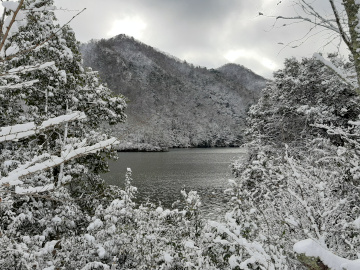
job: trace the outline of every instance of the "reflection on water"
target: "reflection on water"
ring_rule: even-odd
[[[138,202],[144,202],[149,199],[152,202],[159,202],[166,207],[170,207],[173,202],[182,198],[180,192],[184,187],[186,191],[197,190],[201,198],[203,211],[209,216],[214,216],[223,211],[227,200],[223,192],[228,186],[228,179],[232,178],[230,166],[231,162],[236,159],[245,154],[245,150],[238,148],[216,148],[202,149],[197,148],[193,149],[174,149],[167,152],[122,152],[118,153],[119,160],[110,162],[110,172],[103,176],[108,184],[117,185],[123,187],[126,169],[131,167],[133,174],[133,185],[138,188]]]

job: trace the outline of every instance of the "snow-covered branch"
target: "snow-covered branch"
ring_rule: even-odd
[[[274,269],[270,257],[259,243],[253,242],[254,243],[249,242],[244,238],[235,234],[228,229],[224,224],[214,221],[209,221],[208,224],[217,230],[219,234],[229,236],[230,239],[234,241],[233,244],[238,245],[245,249],[250,257],[245,260],[240,256],[233,255],[229,258],[229,262],[232,268],[239,267],[243,269],[247,269],[248,262],[256,262],[263,266],[267,266],[267,269]],[[214,241],[215,242],[219,241],[216,238]],[[242,261],[239,265],[238,260]]]
[[[17,74],[22,73],[34,71],[44,69],[51,66],[55,66],[55,62],[53,61],[49,62],[48,62],[41,64],[34,65],[22,66],[8,70],[6,73],[2,74],[0,74],[0,77],[4,77],[13,76]]]
[[[334,254],[330,251],[321,246],[312,239],[306,239],[296,243],[293,248],[296,253],[300,254],[304,254],[309,257],[319,258],[323,263],[331,269],[336,270],[356,270],[360,269],[360,259],[356,260],[349,260],[338,256]]]
[[[12,77],[16,77],[17,79],[17,74],[40,70],[44,69],[48,67],[55,66],[55,62],[51,61],[53,62],[47,62],[42,64],[27,66],[21,66],[17,68],[14,68],[10,70],[3,74],[0,74],[0,77],[5,77],[3,78]],[[9,89],[19,89],[19,88],[32,86],[34,84],[40,82],[38,81],[40,80],[36,79],[34,80],[26,81],[21,83],[13,84],[9,84],[1,86],[0,87],[0,91],[6,90]]]
[[[54,188],[54,184],[49,184],[49,185],[34,187],[25,188],[17,186],[15,188],[15,193],[19,195],[22,195],[36,193],[36,194],[44,192],[53,190]]]
[[[38,80],[30,80],[32,81],[27,81],[22,83],[16,84],[7,85],[3,86],[0,86],[0,91],[2,91],[8,89],[18,89],[23,87],[27,87],[31,86],[36,83],[40,81]]]
[[[37,163],[27,167],[29,165],[24,165],[9,173],[7,177],[3,177],[0,181],[0,185],[2,184],[15,185],[19,185],[23,183],[20,179],[38,172],[46,170],[50,168],[58,166],[66,162],[78,157],[83,156],[108,148],[117,143],[117,139],[113,137],[107,140],[94,144],[94,145],[82,147],[75,149],[71,147],[71,148],[60,156],[51,156],[43,162]]]
[[[82,112],[77,111],[72,113],[73,114],[58,116],[60,117],[51,118],[45,121],[40,125],[37,126],[34,122],[30,122],[23,124],[13,125],[15,126],[2,127],[0,133],[0,142],[7,141],[16,140],[30,136],[31,136],[47,128],[71,121],[85,119],[86,115]]]
[[[358,87],[356,79],[356,75],[355,78],[355,80],[350,80],[348,75],[342,70],[338,68],[333,64],[329,61],[327,60],[318,53],[315,53],[313,54],[314,58],[315,58],[321,62],[326,66],[332,70],[345,82],[352,87],[356,88]]]

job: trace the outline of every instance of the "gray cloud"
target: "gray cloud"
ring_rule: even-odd
[[[259,16],[259,12],[269,15],[285,14],[290,16],[296,13],[291,0],[283,0],[280,5],[278,0],[172,0],[134,0],[130,1],[120,0],[105,0],[100,2],[93,0],[74,1],[66,0],[54,0],[57,6],[72,10],[87,7],[86,11],[71,23],[79,40],[83,42],[93,39],[109,38],[108,34],[115,21],[134,18],[145,23],[146,27],[139,39],[145,43],[196,65],[205,66],[209,68],[216,68],[230,61],[225,56],[233,55],[232,61],[241,64],[266,77],[271,77],[272,70],[268,68],[271,63],[279,69],[282,65],[284,58],[291,57],[311,56],[315,51],[321,51],[321,47],[329,40],[322,34],[308,40],[302,47],[292,49],[283,45],[300,38],[306,34],[309,28],[303,24],[297,24],[286,27],[281,27],[284,22],[279,22],[273,27],[274,19],[263,16]],[[57,11],[60,22],[64,22],[73,16],[75,12]],[[323,1],[314,1],[320,11],[326,10],[328,4]],[[337,49],[333,47],[329,51]]]

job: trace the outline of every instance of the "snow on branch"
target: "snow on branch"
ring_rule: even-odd
[[[244,238],[238,236],[229,230],[227,227],[220,223],[215,221],[209,221],[209,225],[217,230],[221,234],[225,234],[229,236],[234,242],[239,245],[246,250],[250,258],[243,261],[239,264],[237,263],[237,259],[243,260],[245,258],[238,257],[234,255],[229,258],[230,265],[234,268],[238,266],[243,269],[247,269],[248,262],[253,262],[255,261],[264,266],[268,266],[267,270],[268,269],[274,269],[271,264],[271,259],[269,255],[268,255],[260,244],[256,242],[250,243]],[[215,238],[214,242],[218,241]]]
[[[3,74],[0,74],[0,77],[11,77],[15,76],[20,73],[30,72],[33,71],[40,70],[44,69],[48,67],[55,66],[55,62],[53,61],[51,62],[47,62],[42,64],[27,66],[21,66],[17,68],[10,69],[10,70]],[[27,87],[31,86],[36,83],[40,81],[38,80],[30,80],[32,81],[28,81],[17,84],[15,84],[0,86],[0,91],[8,89],[18,89],[23,87]]]
[[[332,70],[344,81],[349,85],[352,87],[357,88],[357,83],[356,81],[352,81],[348,79],[348,75],[342,70],[338,68],[333,64],[329,61],[324,58],[318,53],[314,53],[313,56],[313,57],[321,62]]]
[[[58,166],[62,164],[75,158],[87,155],[104,149],[109,148],[113,145],[118,143],[117,139],[113,137],[107,140],[94,144],[94,145],[82,147],[75,149],[71,146],[70,150],[65,153],[66,154],[62,153],[61,157],[57,156],[49,156],[46,160],[39,163],[34,164],[30,165],[26,164],[20,167],[9,173],[7,177],[3,177],[0,181],[0,185],[4,184],[13,185],[19,185],[24,183],[20,179],[41,171],[47,170],[47,169]]]
[[[34,187],[25,188],[17,186],[15,188],[15,193],[19,195],[22,195],[36,193],[40,193],[53,190],[54,188],[54,184],[49,184],[49,185]]]
[[[53,61],[49,62],[46,62],[42,64],[33,65],[27,66],[22,66],[15,68],[11,69],[5,73],[4,74],[0,74],[1,77],[11,76],[15,75],[19,73],[30,72],[32,71],[44,69],[48,67],[55,66],[55,62]]]
[[[5,1],[7,2],[3,2],[2,5],[5,8],[14,12],[18,9],[19,5],[19,3],[11,1]]]
[[[323,264],[334,270],[356,270],[360,269],[360,259],[356,260],[349,260],[338,256],[334,254],[330,251],[321,246],[312,239],[308,239],[297,242],[293,247],[294,251],[299,254],[304,254],[309,257],[313,257],[317,258],[317,257],[321,260]]]
[[[47,128],[71,121],[85,119],[86,115],[82,112],[77,111],[68,115],[64,115],[46,120],[42,124],[37,126],[34,122],[29,122],[24,124],[20,124],[12,126],[2,127],[0,131],[0,142],[16,140],[30,136],[34,135],[38,132]]]
[[[10,85],[0,86],[0,91],[8,89],[18,89],[23,87],[27,87],[31,86],[36,83],[40,81],[38,80],[30,80],[32,81],[22,82],[24,83],[14,84]]]

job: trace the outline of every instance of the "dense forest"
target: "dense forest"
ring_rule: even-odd
[[[69,24],[58,25],[54,13],[53,0],[21,0],[2,2],[4,9],[0,39],[0,126],[0,269],[219,269],[317,269],[354,270],[360,268],[360,209],[359,205],[360,161],[359,79],[360,75],[360,32],[358,27],[360,2],[352,0],[342,0],[341,12],[330,0],[334,13],[330,20],[324,18],[305,0],[307,15],[318,16],[314,23],[331,27],[343,38],[349,49],[349,61],[333,53],[326,57],[316,54],[311,58],[285,60],[284,68],[274,73],[274,79],[262,89],[258,102],[249,108],[244,133],[248,156],[232,165],[234,176],[225,192],[233,196],[229,204],[233,208],[218,221],[206,220],[200,215],[201,199],[196,191],[182,191],[183,205],[182,209],[167,209],[151,203],[136,205],[135,200],[137,188],[132,186],[131,168],[125,174],[125,188],[106,185],[100,175],[108,169],[107,159],[116,155],[113,146],[119,143],[118,139],[107,135],[106,129],[125,121],[126,97],[113,92],[102,83],[96,72],[83,66],[79,45]],[[236,70],[229,66],[218,69],[215,73],[227,72],[218,80],[237,75]],[[200,69],[194,74],[207,74],[214,71],[205,71]],[[176,61],[190,72],[189,65]],[[116,37],[112,41],[129,38]]]

